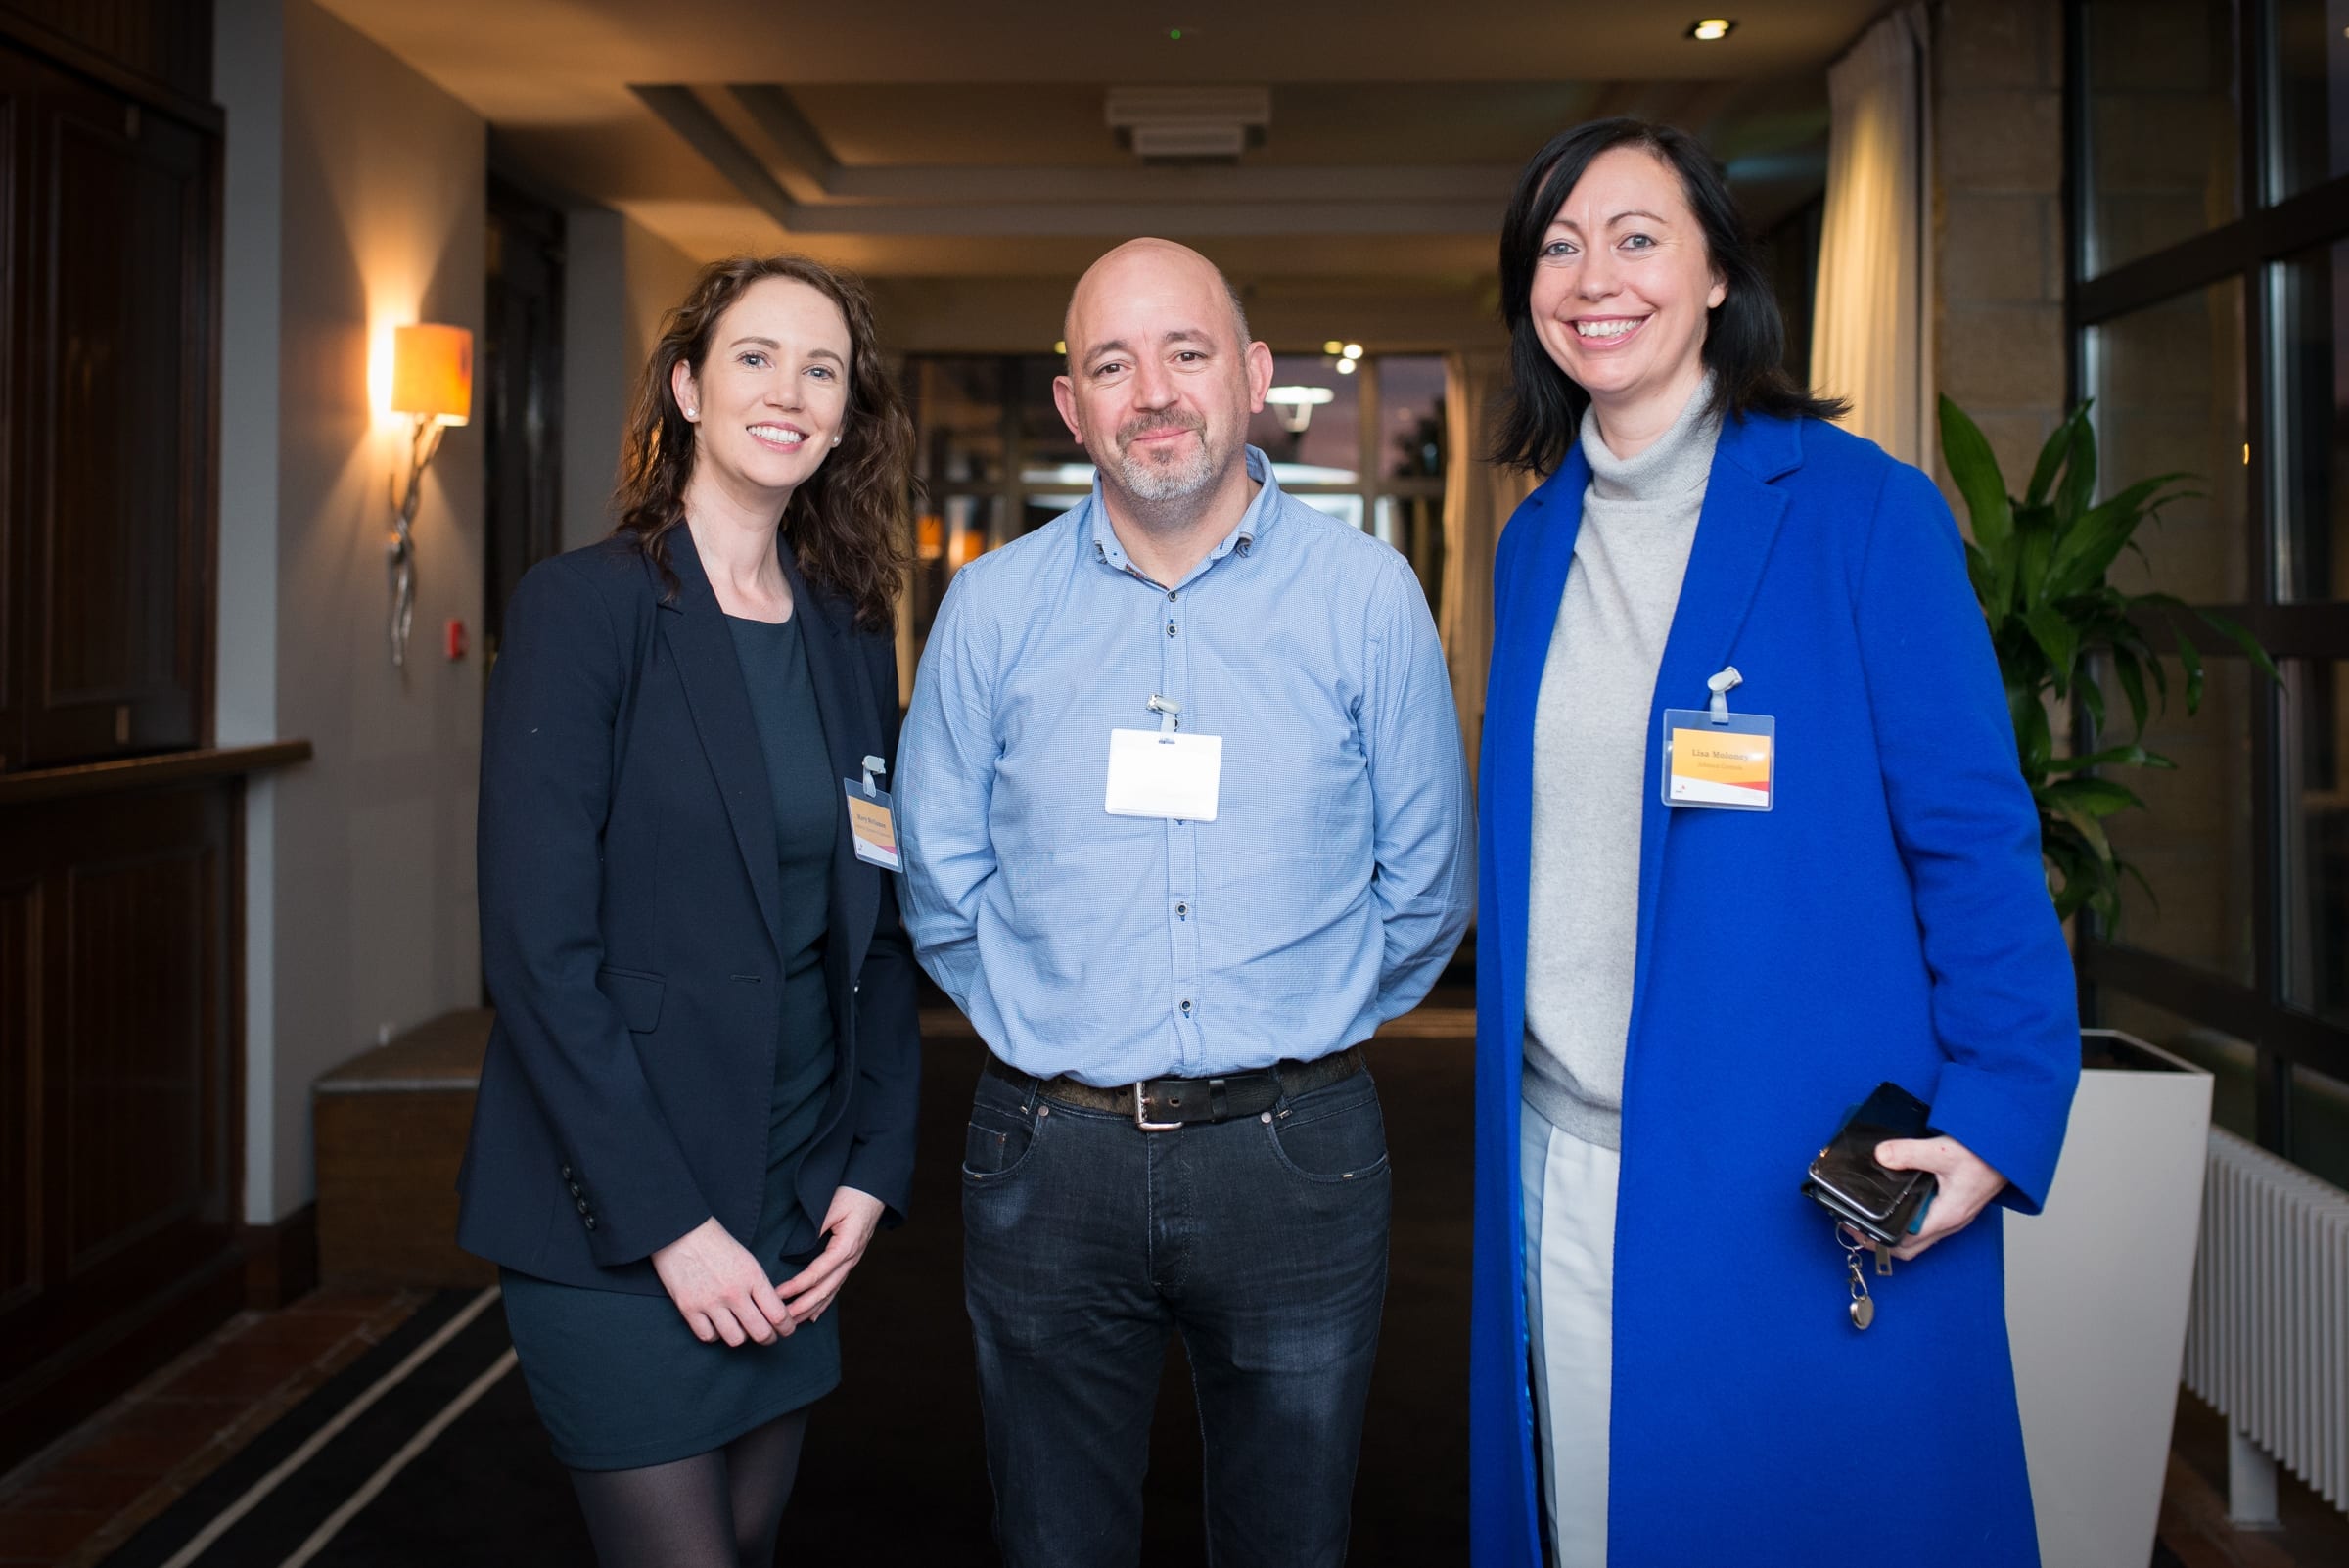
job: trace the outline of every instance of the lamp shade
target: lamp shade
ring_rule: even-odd
[[[462,425],[469,421],[473,379],[473,334],[468,328],[438,324],[418,324],[395,328],[391,406],[393,412],[435,418],[445,424]]]

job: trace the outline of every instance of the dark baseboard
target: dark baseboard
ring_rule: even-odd
[[[313,1201],[272,1224],[250,1224],[240,1227],[240,1241],[244,1259],[245,1306],[261,1310],[278,1310],[317,1288],[320,1278],[317,1208]]]

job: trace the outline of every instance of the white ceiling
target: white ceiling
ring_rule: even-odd
[[[1726,160],[1752,215],[1765,222],[1818,188],[1823,164],[1824,68],[1880,7],[1880,0],[1724,0],[1739,27],[1719,45],[1685,38],[1698,8],[1644,0],[1453,0],[1446,7],[1316,0],[957,4],[929,0],[726,5],[714,0],[320,0],[321,4],[485,117],[499,158],[539,182],[622,210],[695,256],[782,243],[880,276],[1038,276],[1073,272],[1110,241],[1139,231],[1195,239],[1232,270],[1260,277],[1446,277],[1490,273],[1495,227],[1517,167],[1553,131],[1598,114],[1636,114],[1694,129]],[[1109,87],[1174,83],[1267,86],[1272,109],[1262,142],[1229,167],[1145,167],[1117,142],[1102,114]]]

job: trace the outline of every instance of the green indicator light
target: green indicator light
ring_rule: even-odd
[[[1181,28],[1174,28],[1169,30],[1168,36],[1171,40],[1179,41],[1183,35]]]

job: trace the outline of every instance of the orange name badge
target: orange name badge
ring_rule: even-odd
[[[864,771],[861,780],[844,780],[849,823],[856,858],[886,870],[900,871],[902,867],[895,832],[892,795],[878,788],[874,773],[887,771],[881,758],[868,756],[863,760]]]
[[[1671,806],[1769,811],[1773,803],[1774,720],[1767,715],[1727,715],[1725,719],[1701,711],[1668,710],[1664,716],[1664,801]]]

